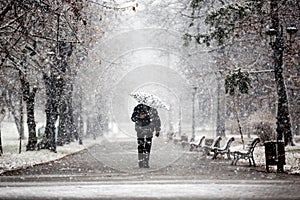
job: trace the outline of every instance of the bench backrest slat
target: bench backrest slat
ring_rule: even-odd
[[[205,136],[203,136],[200,140],[198,144],[198,146],[200,146],[201,147],[203,142],[205,138]]]
[[[211,146],[212,147],[219,147],[220,145],[220,141],[222,140],[221,136],[219,136],[215,138]]]
[[[227,140],[226,145],[224,149],[226,150],[230,148],[232,142],[235,140],[234,137],[232,137]]]
[[[252,144],[247,145],[247,150],[249,153],[253,153],[254,149],[256,146],[260,141],[260,139],[259,138],[255,138],[251,143]]]

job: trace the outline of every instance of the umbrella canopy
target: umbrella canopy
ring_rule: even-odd
[[[140,103],[147,105],[154,108],[162,108],[168,110],[169,110],[169,106],[158,97],[155,95],[149,93],[143,92],[135,92],[130,94],[130,96],[131,96]]]

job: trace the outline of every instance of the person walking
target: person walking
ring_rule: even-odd
[[[151,148],[152,144],[153,134],[154,132],[156,137],[159,137],[160,132],[161,128],[161,124],[160,117],[159,117],[157,109],[154,108],[144,104],[139,104],[134,108],[131,119],[135,124],[135,129],[137,133],[138,155],[138,164],[140,168],[149,168],[149,161]]]

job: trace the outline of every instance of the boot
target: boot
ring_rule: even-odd
[[[138,162],[139,168],[143,168],[144,167],[144,163],[143,154],[142,153],[138,153]]]
[[[145,153],[147,154],[144,154],[144,158],[143,163],[144,168],[150,168],[149,163],[149,153]]]

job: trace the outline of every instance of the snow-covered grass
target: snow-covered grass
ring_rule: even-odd
[[[284,171],[289,173],[290,174],[300,174],[300,144],[296,144],[296,146],[289,146],[285,147],[285,160],[286,164],[284,166]],[[262,167],[265,171],[266,165],[265,152],[265,148],[263,144],[260,144],[255,147],[254,152],[254,157],[256,165]],[[233,151],[245,151],[243,148],[242,141],[241,143],[240,135],[227,135],[227,137],[234,137],[235,141],[231,144],[230,150]],[[253,135],[249,138],[244,138],[245,144],[246,146],[249,141],[251,141],[258,136]],[[208,135],[202,132],[202,134],[200,134],[196,135],[195,139],[196,143],[199,141],[202,135],[206,136]],[[269,166],[270,171],[272,172],[276,172],[277,168],[276,164],[275,166]],[[224,146],[227,140],[228,139],[222,139],[220,145],[222,147]],[[244,160],[242,159],[238,161],[240,163],[249,164],[248,160]],[[295,136],[296,141],[300,141],[300,136]],[[210,134],[207,138],[211,138]]]
[[[299,144],[296,146],[289,146],[285,147],[285,159],[286,165],[284,165],[284,170],[292,174],[300,174],[300,146]],[[264,169],[266,165],[265,154],[265,148],[264,146],[260,144],[261,145],[256,146],[254,152],[254,158],[257,165],[263,167]],[[231,151],[241,150],[244,148],[241,144],[239,135],[234,135],[237,141],[232,143]],[[276,171],[276,166],[270,166],[270,171]],[[247,138],[244,140],[252,140],[248,138]],[[255,136],[250,137],[253,138],[257,136]],[[243,162],[243,161],[242,160],[238,162]],[[249,161],[244,161],[244,162],[248,162]],[[247,144],[247,142],[244,143]]]
[[[288,146],[286,147],[285,148],[285,157],[286,165],[284,165],[284,170],[292,174],[300,174],[300,146]],[[265,150],[264,146],[258,146],[255,150],[254,152],[255,160],[259,166],[265,166]],[[270,170],[272,171],[276,171],[276,166],[270,166]]]
[[[26,151],[26,147],[27,139],[22,140],[21,153],[19,153],[19,137],[16,129],[14,124],[9,122],[3,122],[1,125],[2,138],[3,154],[0,158],[0,174],[6,171],[24,168],[38,164],[56,160],[68,155],[82,150],[100,141],[98,141],[87,139],[83,141],[83,145],[79,145],[78,142],[73,142],[69,144],[62,146],[57,146],[57,153],[50,152],[49,150],[30,151]],[[28,135],[25,131],[25,137]]]

